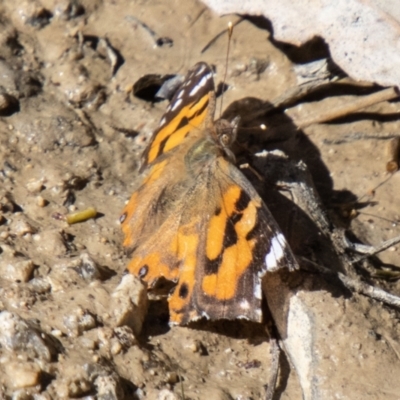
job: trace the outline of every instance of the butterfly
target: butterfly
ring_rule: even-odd
[[[171,324],[183,325],[204,317],[212,320],[223,319],[245,319],[257,322],[262,322],[262,281],[267,272],[285,268],[292,270],[297,269],[297,263],[285,238],[270,212],[250,182],[235,165],[235,158],[230,148],[236,138],[239,119],[214,121],[216,99],[212,69],[207,63],[199,62],[189,72],[168,106],[141,159],[140,183],[123,210],[120,220],[125,238],[123,243],[131,257],[127,270],[152,287],[162,278],[175,283],[168,299]]]

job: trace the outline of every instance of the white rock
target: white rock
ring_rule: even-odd
[[[142,282],[131,274],[127,274],[122,278],[121,282],[112,295],[111,299],[110,310],[113,320],[115,326],[119,326],[126,325],[132,328],[135,335],[140,333],[144,319],[145,318],[148,306],[147,292],[146,288]]]

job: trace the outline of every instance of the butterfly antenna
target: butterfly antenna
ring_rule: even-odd
[[[227,28],[228,34],[228,41],[226,57],[225,64],[225,70],[223,79],[222,84],[222,92],[220,108],[220,116],[222,115],[223,99],[224,95],[223,95],[227,76],[228,64],[230,49],[231,40],[233,32],[233,25],[231,21],[229,21],[228,24],[228,30]]]

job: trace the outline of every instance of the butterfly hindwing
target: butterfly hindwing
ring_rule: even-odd
[[[297,263],[284,237],[269,211],[250,183],[238,169],[222,157],[217,157],[210,165],[203,167],[202,175],[197,178],[202,183],[186,195],[185,211],[180,221],[191,220],[187,215],[197,213],[202,216],[194,219],[191,227],[179,228],[186,233],[182,241],[181,248],[189,237],[196,238],[181,259],[179,280],[169,300],[171,323],[185,324],[205,316],[212,320],[241,318],[257,322],[261,321],[262,280],[266,273],[281,268],[296,269]],[[204,211],[200,214],[197,205],[191,206],[196,198],[203,206]],[[196,223],[202,227],[200,234],[194,235]]]

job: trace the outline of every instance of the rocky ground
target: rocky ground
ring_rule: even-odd
[[[218,38],[203,54],[201,50],[237,16],[218,18],[197,1],[134,1],[44,0],[1,3],[0,9],[0,299],[0,398],[27,399],[89,398],[110,399],[263,399],[270,366],[269,342],[263,327],[238,321],[209,323],[202,320],[193,326],[169,328],[166,298],[151,297],[148,312],[144,315],[147,298],[141,287],[123,274],[127,261],[122,248],[122,236],[118,220],[123,206],[134,189],[139,156],[168,103],[150,103],[133,96],[134,83],[145,74],[184,74],[196,61],[205,61],[216,66],[216,82],[221,82],[225,70],[226,36]],[[287,144],[266,144],[267,150],[279,146],[294,159],[306,161],[323,201],[336,223],[347,224],[354,238],[373,245],[400,234],[398,202],[399,173],[386,180],[387,138],[399,134],[399,102],[384,102],[330,124],[318,124],[288,134]],[[303,294],[313,298],[319,326],[329,336],[318,376],[319,382],[334,382],[327,391],[312,398],[373,399],[399,399],[399,318],[396,310],[362,296],[313,288]],[[298,50],[272,41],[270,33],[261,21],[243,21],[236,26],[231,45],[224,104],[250,97],[269,102],[297,85],[295,64],[327,56],[323,47],[311,45]],[[297,114],[318,112],[377,89],[367,83],[361,88],[347,79],[342,85],[322,90],[303,100],[293,109]],[[284,359],[276,399],[301,399],[299,379],[288,361]],[[336,205],[356,199],[367,203],[354,220],[344,220]],[[97,218],[69,226],[62,216],[92,207],[97,210]],[[395,245],[375,259],[376,266],[399,267],[399,249]],[[370,269],[363,275],[394,294],[400,294],[399,282],[370,279]],[[143,331],[138,333],[144,317]]]

